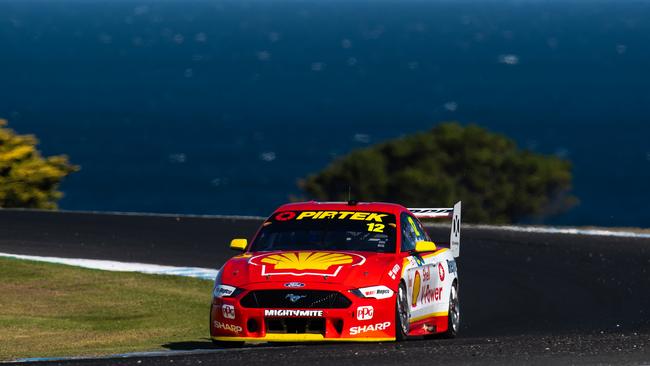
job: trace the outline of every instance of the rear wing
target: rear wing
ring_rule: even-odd
[[[461,215],[461,203],[460,201],[455,204],[453,208],[409,208],[409,211],[414,214],[414,216],[420,219],[433,218],[447,218],[451,219],[450,248],[454,257],[459,257],[460,249],[460,237]]]

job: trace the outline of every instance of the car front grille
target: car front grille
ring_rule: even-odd
[[[240,302],[241,306],[248,308],[272,308],[289,309],[293,308],[308,309],[312,308],[327,309],[341,309],[349,307],[352,304],[350,300],[340,293],[335,291],[313,290],[259,290],[250,292],[243,297]]]
[[[325,319],[321,318],[267,318],[265,321],[267,333],[301,334],[305,334],[309,333],[314,334],[325,334]]]

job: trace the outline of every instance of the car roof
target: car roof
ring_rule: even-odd
[[[354,211],[377,212],[383,212],[398,215],[402,212],[408,211],[408,209],[401,205],[392,203],[376,202],[327,202],[310,201],[306,202],[298,202],[285,204],[276,209],[274,213],[285,211],[323,211],[327,210],[336,211]]]

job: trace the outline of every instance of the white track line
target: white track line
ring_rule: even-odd
[[[213,269],[190,267],[180,267],[151,264],[89,259],[67,258],[12,254],[10,253],[0,253],[0,257],[5,257],[35,261],[53,263],[75,266],[92,269],[123,272],[133,272],[162,275],[172,275],[198,278],[208,280],[213,280],[216,276],[219,270]],[[480,225],[465,225],[464,227],[469,228],[520,232],[577,235],[604,236],[634,238],[650,238],[650,233],[641,233],[603,229],[590,229],[547,227],[523,226],[502,226]],[[442,224],[427,224],[428,227],[442,227]]]
[[[646,232],[635,232],[622,230],[600,229],[585,229],[566,227],[550,227],[528,226],[522,226],[506,225],[502,226],[473,224],[463,224],[461,228],[474,229],[478,229],[500,231],[507,231],[520,232],[550,234],[581,235],[592,236],[626,237],[627,238],[650,238],[650,233]],[[449,224],[435,223],[424,223],[424,227],[449,228]]]
[[[151,264],[123,262],[106,260],[83,259],[22,255],[6,253],[0,253],[0,257],[4,257],[35,261],[61,264],[99,270],[123,272],[133,272],[162,275],[172,275],[198,278],[208,280],[214,280],[219,270],[213,269],[190,267],[180,267]]]
[[[640,233],[622,230],[594,229],[567,228],[557,227],[547,227],[525,226],[501,226],[479,225],[473,225],[469,227],[480,229],[500,230],[520,232],[537,233],[563,234],[574,235],[603,236],[637,238],[650,238],[650,233]]]
[[[30,212],[52,214],[79,214],[105,216],[124,216],[147,217],[158,217],[182,219],[187,218],[214,219],[243,220],[264,221],[267,217],[247,215],[236,215],[200,214],[184,214],[162,213],[131,212],[111,211],[95,211],[73,210],[52,210],[36,209],[14,208],[0,208],[0,210],[8,212]]]

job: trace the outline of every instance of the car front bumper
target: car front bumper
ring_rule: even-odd
[[[210,330],[212,339],[217,341],[252,342],[326,342],[330,341],[367,342],[395,341],[395,295],[387,299],[360,298],[346,290],[342,290],[332,285],[324,285],[309,290],[337,291],[351,301],[351,305],[345,308],[308,308],[244,307],[240,302],[250,291],[274,289],[265,284],[258,287],[253,286],[235,297],[214,298],[211,305]],[[276,290],[287,290],[280,287]]]

